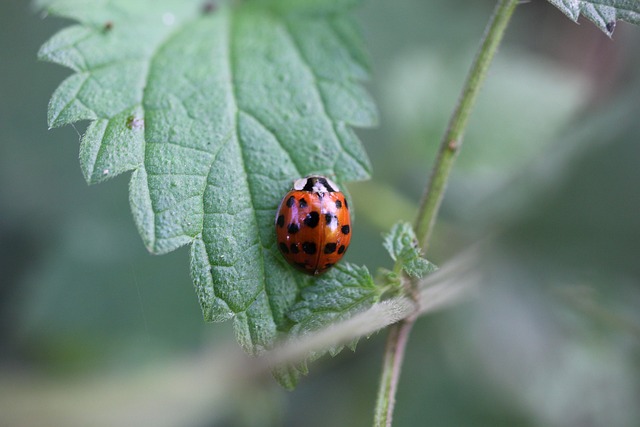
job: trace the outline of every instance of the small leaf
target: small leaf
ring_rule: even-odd
[[[548,0],[576,23],[581,14],[590,20],[610,37],[613,33],[617,20],[622,20],[636,24],[640,24],[640,3],[636,0]]]
[[[418,278],[435,271],[438,267],[421,257],[421,252],[415,234],[411,225],[405,222],[399,222],[393,226],[390,232],[384,236],[383,244],[393,260],[402,263],[402,269],[410,276]]]
[[[278,335],[291,328],[287,314],[309,279],[289,268],[276,248],[273,224],[276,207],[294,179],[312,173],[324,173],[341,182],[369,178],[370,163],[351,126],[371,126],[378,120],[375,105],[359,83],[368,76],[368,65],[358,31],[349,15],[353,0],[270,0],[217,3],[215,8],[205,8],[200,0],[141,0],[137,1],[37,0],[50,13],[80,22],[61,31],[41,47],[39,58],[69,67],[75,72],[56,89],[49,106],[49,126],[54,127],[85,119],[91,121],[81,143],[80,162],[85,179],[92,184],[131,170],[130,202],[137,227],[149,252],[163,254],[190,243],[192,276],[205,319],[213,322],[233,318],[238,340],[246,351],[255,355],[272,346]]]

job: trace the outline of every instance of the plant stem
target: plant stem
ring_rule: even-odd
[[[375,411],[374,422],[374,426],[379,427],[390,427],[395,403],[395,398],[398,381],[408,338],[414,322],[413,315],[411,319],[404,319],[390,327],[385,348],[382,373]]]
[[[486,28],[482,43],[469,72],[455,109],[452,115],[446,131],[441,141],[438,156],[421,202],[415,225],[415,230],[421,247],[426,252],[433,227],[454,161],[461,147],[469,117],[496,51],[503,37],[505,30],[518,2],[517,0],[500,0],[497,4],[493,14]]]
[[[421,248],[426,252],[432,231],[454,161],[460,149],[470,114],[491,63],[519,0],[499,0],[484,33],[481,45],[468,74],[456,107],[453,112],[446,131],[441,141],[438,155],[432,173],[421,202],[415,224],[415,231]],[[396,391],[409,334],[417,316],[412,315],[390,326],[385,349],[382,371],[374,417],[374,427],[391,427]],[[414,294],[414,290],[410,288],[410,294]]]

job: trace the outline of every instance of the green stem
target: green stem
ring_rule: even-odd
[[[441,141],[438,156],[431,175],[428,185],[425,190],[416,220],[415,229],[421,248],[426,252],[433,227],[453,164],[461,146],[469,117],[496,51],[503,37],[505,30],[518,2],[517,0],[500,0],[497,5],[485,31],[482,43],[471,67],[457,105],[452,115],[447,129]]]
[[[407,341],[414,322],[413,317],[411,320],[405,319],[391,326],[388,335],[385,349],[382,373],[377,399],[374,418],[374,427],[390,427],[395,403],[395,398],[398,381]]]
[[[519,0],[499,0],[485,31],[481,45],[469,72],[456,107],[452,115],[447,129],[441,141],[439,152],[432,173],[421,202],[415,225],[415,229],[421,248],[426,252],[433,227],[453,164],[461,146],[470,114],[491,63]],[[374,418],[374,427],[390,427],[395,403],[395,396],[409,334],[417,316],[411,316],[391,326],[388,334]],[[397,270],[398,264],[393,269]]]

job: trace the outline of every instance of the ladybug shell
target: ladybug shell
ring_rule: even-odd
[[[351,237],[351,226],[349,209],[347,201],[336,185],[326,178],[318,176],[312,176],[295,181],[294,188],[285,195],[281,202],[276,215],[276,228],[277,244],[284,258],[294,267],[310,275],[320,275],[340,260],[348,248]]]

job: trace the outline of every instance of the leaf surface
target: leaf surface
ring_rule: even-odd
[[[418,242],[411,224],[404,222],[398,222],[392,228],[384,237],[383,245],[387,250],[394,261],[400,262],[403,270],[410,276],[417,278],[423,277],[425,275],[434,272],[437,268],[436,266],[421,256],[421,251]]]
[[[205,319],[218,321],[233,318],[239,342],[253,355],[271,346],[278,334],[291,326],[285,317],[307,279],[291,269],[277,252],[273,225],[275,210],[294,179],[312,173],[324,173],[341,182],[368,178],[370,162],[350,126],[370,126],[376,122],[376,108],[359,82],[367,76],[366,56],[349,14],[350,1],[278,0],[211,5],[198,1],[54,0],[46,2],[48,12],[80,21],[53,36],[40,50],[39,57],[68,67],[75,71],[55,92],[49,105],[49,123],[52,128],[82,120],[91,121],[81,141],[80,166],[88,183],[98,183],[123,172],[133,171],[130,183],[130,202],[135,221],[145,244],[151,253],[164,254],[184,245],[191,244],[191,272]]]
[[[354,315],[369,308],[380,299],[383,290],[375,284],[367,268],[347,263],[340,263],[313,283],[302,290],[300,301],[296,303],[288,313],[288,317],[294,324],[290,331],[290,340],[298,339],[333,324],[350,318]],[[294,387],[300,375],[307,373],[306,360],[299,364],[280,367],[273,372],[282,385],[290,389]],[[336,355],[344,348],[341,344],[326,349],[332,356]],[[325,350],[308,355],[311,360],[316,359],[323,355]],[[349,346],[354,349],[358,340],[354,339]]]
[[[321,277],[311,285],[303,289],[300,301],[293,306],[288,316],[295,324],[296,335],[303,335],[349,317],[355,312],[360,311],[377,301],[380,296],[381,290],[375,284],[367,268],[347,263],[343,263],[338,265]]]
[[[599,28],[608,35],[612,35],[618,20],[622,20],[636,24],[640,24],[640,2],[636,0],[547,0],[561,11],[576,23],[581,14],[593,22]]]

